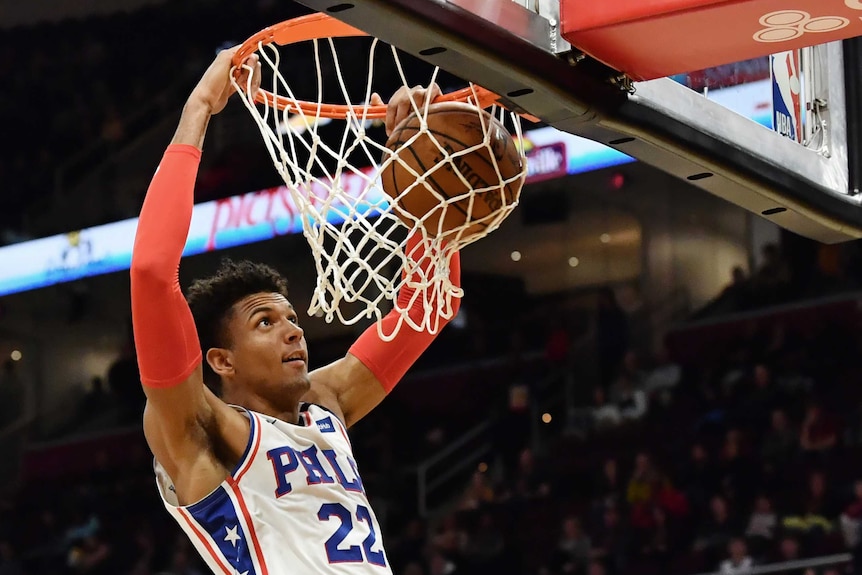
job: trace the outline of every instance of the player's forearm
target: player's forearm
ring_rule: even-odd
[[[192,93],[192,95],[184,106],[178,126],[171,143],[174,144],[187,144],[202,150],[202,148],[208,124],[212,115],[211,108]]]
[[[440,331],[450,320],[439,317],[438,330],[433,334],[424,331],[418,332],[407,326],[403,326],[392,340],[387,342],[381,340],[376,326],[369,327],[349,350],[351,354],[361,361],[373,374],[386,392],[390,392],[430,345]],[[413,320],[419,324],[424,313],[423,299],[424,294],[414,297],[414,289],[403,286],[399,294],[398,307],[402,309],[410,307],[408,312]],[[453,286],[460,287],[460,254],[454,253],[450,261],[449,279]],[[391,333],[400,320],[398,313],[394,310],[382,319],[384,333]],[[460,299],[454,298],[452,304],[452,317],[457,314],[460,306]]]

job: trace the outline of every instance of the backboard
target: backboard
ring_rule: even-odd
[[[640,2],[595,3],[578,0],[367,0],[351,3],[328,0],[298,0],[309,8],[327,13],[455,75],[481,85],[503,96],[511,107],[530,113],[557,129],[599,142],[680,178],[800,234],[831,244],[862,237],[862,198],[859,171],[860,110],[845,103],[859,101],[862,41],[847,38],[859,33],[862,5],[856,0],[809,1],[830,13],[823,15],[813,9],[781,10],[770,0],[770,12],[754,19],[749,13],[754,5],[764,7],[763,1],[667,0],[661,4],[681,9],[666,18],[690,13],[695,5],[704,8],[703,18],[717,18],[715,10],[736,10],[742,20],[735,28],[742,35],[722,46],[711,29],[707,45],[692,45],[698,36],[689,31],[689,44],[675,43],[673,38],[657,36],[651,14],[637,14],[645,27],[637,35],[607,23],[607,14],[584,14],[592,19],[587,33],[576,24],[585,7],[611,5],[637,10]],[[727,108],[735,90],[759,90],[775,102],[771,121],[760,121]],[[754,57],[726,70],[729,81],[711,82],[710,71],[651,79],[655,74],[685,72],[685,58],[669,58],[670,53],[690,53],[693,66],[729,64],[724,58]],[[652,55],[643,62],[630,63],[644,54]],[[814,48],[801,47],[832,39]],[[622,54],[607,47],[624,46]],[[746,70],[761,70],[752,77]]]

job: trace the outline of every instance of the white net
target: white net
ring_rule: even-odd
[[[356,70],[355,44],[350,46],[350,68],[344,74],[334,38],[311,40],[316,83],[306,78],[289,82],[279,65],[295,69],[298,59],[284,57],[278,46],[258,44],[257,51],[264,70],[262,88],[290,103],[283,109],[256,103],[250,92],[251,78],[246,86],[236,86],[259,128],[267,148],[302,217],[303,232],[312,250],[318,278],[308,313],[351,324],[366,318],[377,318],[380,337],[389,341],[405,324],[414,330],[435,333],[453,314],[453,299],[462,297],[462,290],[449,281],[449,265],[454,252],[494,231],[516,206],[518,193],[526,172],[519,117],[495,106],[488,115],[474,105],[484,136],[480,143],[454,152],[427,128],[428,103],[413,103],[414,113],[420,120],[418,130],[397,147],[389,150],[381,121],[369,118],[369,105],[352,105],[343,120],[324,117],[324,95],[347,104],[370,101],[375,89],[375,69],[380,69],[380,56],[391,54],[393,71],[378,91],[386,97],[394,83],[406,86],[436,82],[440,71],[434,68],[424,82],[409,83],[399,51],[371,38],[366,71]],[[492,117],[506,122],[513,135],[520,164],[518,173],[504,175],[493,148]],[[425,136],[439,148],[439,162],[423,171],[406,163],[400,151]],[[459,158],[484,149],[493,163],[493,183],[477,189]],[[381,176],[396,161],[411,177],[398,196],[389,197],[381,184]],[[424,214],[409,213],[399,201],[420,186],[439,203]],[[460,180],[462,193],[449,197],[428,182],[439,169]],[[390,307],[399,313],[395,329],[385,334],[380,320]],[[475,218],[474,205],[480,196],[494,208]],[[416,290],[407,305],[399,304],[398,295],[403,286]],[[457,209],[464,221],[453,227],[447,211]],[[300,102],[316,101],[317,105],[303,111]]]

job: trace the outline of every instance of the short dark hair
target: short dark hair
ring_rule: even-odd
[[[221,396],[221,381],[219,376],[214,372],[205,359],[206,352],[213,347],[225,348],[230,345],[226,328],[232,306],[243,298],[256,293],[267,292],[279,293],[287,298],[288,288],[286,279],[270,266],[245,260],[237,262],[224,258],[215,274],[207,278],[195,280],[188,288],[186,298],[193,315],[204,357],[203,364],[203,381],[217,396]]]

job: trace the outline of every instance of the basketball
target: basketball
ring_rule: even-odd
[[[429,233],[443,235],[463,229],[463,238],[482,231],[494,222],[494,216],[517,201],[523,184],[523,177],[501,186],[502,182],[516,177],[523,170],[522,158],[511,135],[501,122],[488,113],[465,103],[449,102],[429,105],[427,117],[428,133],[422,133],[413,143],[406,144],[420,129],[420,119],[414,112],[394,129],[386,144],[397,156],[382,172],[382,186],[387,195],[394,199],[402,210],[422,221],[422,225]],[[452,155],[484,143],[486,130],[491,133],[488,145],[452,158],[451,162],[444,162],[445,153]],[[424,183],[411,187],[417,179],[410,169],[419,174],[429,173]],[[408,216],[394,211],[410,227],[414,223]],[[484,190],[474,193],[471,201],[470,190]]]

